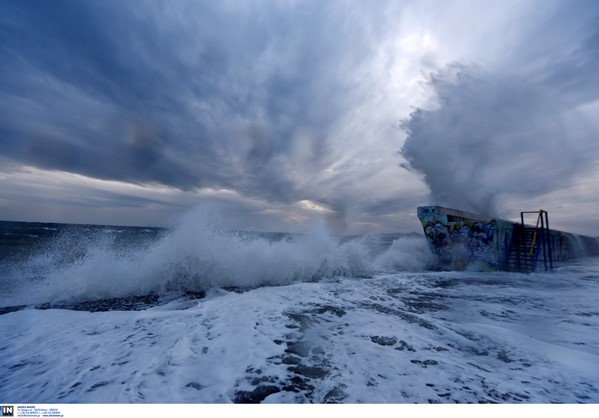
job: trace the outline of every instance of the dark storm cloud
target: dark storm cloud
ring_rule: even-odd
[[[417,176],[398,167],[401,158],[394,154],[405,134],[390,126],[436,91],[440,109],[416,111],[404,126],[410,132],[403,152],[415,171],[421,171],[440,202],[449,189],[453,198],[477,207],[482,199],[491,211],[498,193],[537,193],[565,184],[574,171],[589,167],[593,153],[589,132],[597,126],[580,107],[597,97],[597,18],[595,2],[506,2],[380,1],[374,8],[371,1],[146,1],[4,0],[0,6],[0,173],[15,174],[3,183],[24,201],[16,191],[30,168],[40,168],[56,181],[71,173],[84,175],[61,192],[76,201],[68,187],[81,187],[82,203],[115,208],[121,198],[124,205],[149,208],[153,199],[165,215],[179,198],[189,206],[195,199],[233,197],[226,204],[260,213],[264,221],[271,212],[292,223],[309,213],[326,213],[338,225],[351,225],[353,221],[387,230],[386,219],[394,218],[391,229],[395,229],[398,213],[410,212],[424,200],[425,189]],[[435,72],[427,88],[418,88],[422,71]],[[94,183],[96,179],[120,181],[120,185]],[[135,193],[141,200],[127,201],[126,193]],[[14,164],[14,170],[2,166],[4,160]],[[571,156],[562,168],[559,158]],[[515,182],[515,172],[526,181]],[[460,64],[440,71],[456,60]]]
[[[92,177],[142,183],[154,182],[184,189],[204,186],[234,188],[242,193],[287,202],[301,199],[296,182],[288,176],[294,163],[289,155],[298,141],[309,141],[310,162],[316,169],[326,162],[326,133],[352,100],[351,83],[344,78],[344,66],[356,65],[360,56],[370,55],[369,44],[361,39],[361,29],[349,26],[338,3],[304,2],[289,12],[285,3],[226,5],[220,2],[85,2],[67,1],[4,1],[0,46],[3,59],[0,82],[2,101],[0,154],[18,161],[44,168],[80,173]],[[301,132],[313,132],[312,139],[305,139]],[[348,44],[355,48],[348,55]]]
[[[411,168],[422,174],[430,190],[433,203],[488,214],[501,212],[501,198],[514,197],[526,200],[569,185],[574,178],[588,174],[599,160],[598,127],[595,111],[590,111],[585,107],[595,105],[599,97],[599,38],[595,23],[599,16],[598,7],[585,2],[589,9],[576,9],[580,20],[575,20],[577,35],[549,54],[546,49],[551,46],[538,32],[533,40],[523,43],[528,59],[510,63],[501,69],[487,69],[474,65],[455,65],[431,76],[430,83],[437,95],[438,107],[429,110],[417,109],[403,124],[408,136],[401,152]],[[569,21],[558,14],[551,22],[556,25]]]

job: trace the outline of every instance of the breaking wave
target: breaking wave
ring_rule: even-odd
[[[178,292],[199,292],[207,289],[224,287],[247,288],[269,285],[280,285],[338,277],[362,277],[382,272],[421,271],[432,267],[436,260],[423,237],[401,237],[386,244],[378,236],[364,236],[343,239],[333,236],[322,221],[313,221],[303,234],[268,234],[233,232],[227,230],[226,223],[215,210],[200,207],[187,213],[173,229],[152,240],[136,240],[115,245],[114,234],[100,233],[71,233],[54,240],[42,251],[19,264],[12,274],[18,274],[20,286],[11,297],[11,304],[15,304],[15,298],[24,304],[70,301],[81,301]]]

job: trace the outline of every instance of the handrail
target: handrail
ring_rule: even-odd
[[[538,212],[530,212],[533,213],[538,213],[537,223],[536,224],[530,249],[529,254],[531,256],[533,255],[534,249],[536,242],[538,231],[539,223],[541,220],[543,210],[539,210]]]
[[[524,222],[524,214],[526,213],[530,214],[534,213],[538,215],[530,248],[529,255],[531,258],[531,262],[533,262],[532,258],[535,251],[535,247],[537,244],[537,239],[539,236],[539,222],[540,224],[541,233],[540,237],[543,253],[543,260],[546,272],[547,270],[547,261],[549,261],[549,269],[552,270],[553,266],[550,231],[549,228],[548,213],[542,209],[535,211],[525,211],[521,212],[521,221],[523,230],[526,228]],[[533,266],[533,271],[536,264],[536,257]]]

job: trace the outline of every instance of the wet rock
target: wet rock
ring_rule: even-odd
[[[427,368],[429,366],[433,366],[438,364],[438,362],[434,360],[426,359],[428,360],[411,360],[411,363],[419,365],[423,367],[423,368]]]
[[[321,314],[330,313],[338,317],[343,317],[346,313],[346,311],[341,308],[335,306],[323,305],[325,306],[320,306],[310,312],[312,313]]]
[[[282,389],[279,387],[271,385],[257,386],[253,391],[240,391],[235,394],[234,403],[247,404],[251,404],[260,403],[269,396],[273,394],[281,392]]]
[[[382,346],[392,346],[396,344],[398,340],[394,337],[376,336],[371,336],[371,341]]]
[[[327,376],[327,372],[325,369],[318,367],[301,365],[301,364],[294,367],[288,368],[291,372],[313,379],[322,379]]]
[[[415,352],[416,350],[409,344],[403,340],[400,340],[398,344],[395,348],[395,350],[397,350],[401,351],[406,350],[411,352]]]
[[[502,350],[497,354],[497,358],[502,361],[506,363],[510,363],[514,361],[513,359],[509,358],[506,352],[507,351]]]
[[[339,403],[343,401],[347,396],[347,394],[343,391],[341,387],[335,387],[326,394],[323,400],[324,403]]]
[[[204,386],[196,382],[190,382],[184,387],[188,388],[192,388],[199,391],[200,389],[201,391],[204,387]]]

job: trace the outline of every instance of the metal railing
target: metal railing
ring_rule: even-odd
[[[521,212],[521,222],[523,233],[526,234],[526,231],[531,229],[525,226],[524,219],[524,214],[538,214],[536,224],[533,230],[533,234],[528,253],[531,260],[532,269],[535,270],[539,255],[542,249],[543,255],[543,259],[545,271],[553,270],[551,236],[549,230],[548,212],[541,209],[537,211],[525,211]]]

